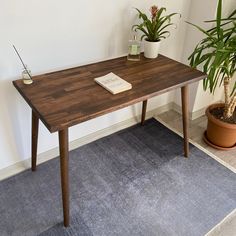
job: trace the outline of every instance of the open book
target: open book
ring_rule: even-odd
[[[113,94],[116,94],[124,91],[129,90],[132,88],[132,85],[126,81],[122,79],[118,76],[111,72],[111,73],[108,74],[104,76],[100,77],[94,79],[97,83],[106,89]]]

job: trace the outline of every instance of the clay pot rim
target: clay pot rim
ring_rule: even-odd
[[[210,112],[210,110],[212,110],[214,108],[219,107],[223,107],[225,106],[224,103],[215,103],[217,104],[213,104],[209,106],[207,107],[209,108],[207,108],[205,113],[209,120],[210,120],[220,126],[228,129],[236,129],[236,124],[231,124],[220,120],[214,117]]]

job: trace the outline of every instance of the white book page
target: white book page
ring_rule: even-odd
[[[113,93],[116,93],[124,91],[132,88],[132,85],[118,76],[111,72],[111,73],[108,74],[104,76],[96,78],[95,79],[96,82],[108,90]]]

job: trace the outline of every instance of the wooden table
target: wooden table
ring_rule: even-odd
[[[184,142],[184,153],[187,158],[189,154],[188,133],[188,84],[198,81],[205,78],[205,74],[164,56],[159,55],[157,59],[150,60],[143,57],[142,54],[141,61],[137,62],[127,61],[126,57],[122,57],[92,64],[55,72],[39,75],[33,77],[34,83],[30,85],[24,85],[22,80],[13,81],[13,84],[32,109],[32,171],[36,170],[38,132],[39,118],[51,133],[57,131],[59,135],[62,198],[64,219],[64,226],[69,226],[69,189],[68,166],[68,128],[72,126],[91,119],[134,104],[143,101],[142,118],[141,124],[144,123],[147,104],[147,99],[180,87],[181,87],[183,120]],[[133,88],[131,90],[115,95],[113,95],[94,82],[94,78],[104,75],[111,71],[132,84]]]

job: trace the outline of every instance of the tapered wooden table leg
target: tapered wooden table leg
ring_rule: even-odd
[[[32,127],[31,134],[32,132],[31,143],[31,167],[32,171],[34,171],[36,170],[37,158],[37,151],[38,137],[38,133],[39,119],[38,117],[32,109]]]
[[[142,116],[141,121],[141,125],[144,125],[146,114],[147,104],[147,100],[145,100],[144,102],[143,100],[142,111]]]
[[[182,109],[182,113],[183,127],[184,145],[184,153],[185,157],[188,157],[189,155],[189,121],[188,104],[188,87],[187,85],[183,87],[181,87]]]
[[[68,128],[65,129],[60,131],[59,132],[59,140],[60,158],[60,162],[61,176],[61,180],[62,198],[63,208],[64,222],[64,226],[67,227],[69,226],[69,201],[69,178],[68,167],[69,169],[68,162]]]

